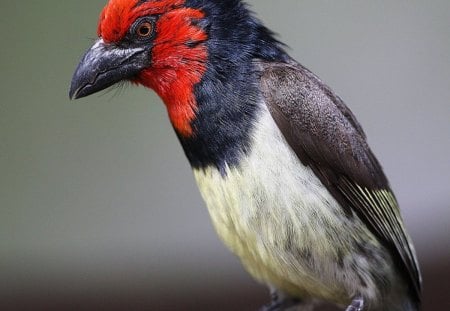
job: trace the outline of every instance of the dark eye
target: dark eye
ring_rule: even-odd
[[[150,37],[153,33],[153,27],[154,29],[153,23],[152,23],[148,21],[144,21],[146,22],[142,22],[138,27],[137,26],[136,33],[139,37],[144,39]]]

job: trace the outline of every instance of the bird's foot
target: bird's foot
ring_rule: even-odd
[[[353,300],[350,306],[347,307],[346,311],[363,311],[364,307],[364,301],[362,297],[358,297],[354,299]]]

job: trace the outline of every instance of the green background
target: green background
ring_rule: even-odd
[[[167,119],[165,108],[153,92],[133,86],[115,89],[74,102],[68,100],[68,90],[72,74],[81,56],[95,39],[97,18],[105,1],[21,1],[1,0],[0,8],[0,310],[254,310],[267,299],[265,289],[251,280],[215,235],[187,162]],[[365,128],[370,144],[383,165],[400,202],[406,224],[416,244],[425,277],[425,310],[449,310],[450,267],[450,0],[417,1],[293,0],[273,1],[249,0],[255,12],[289,47],[290,54],[316,73],[344,98]]]

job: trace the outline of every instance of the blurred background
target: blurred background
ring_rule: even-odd
[[[165,108],[152,91],[132,86],[107,92],[74,102],[68,101],[68,89],[73,72],[81,56],[95,38],[98,14],[106,1],[23,1],[1,0],[0,8],[0,213],[0,310],[255,310],[268,300],[266,290],[250,278],[216,236],[184,155],[166,116]],[[290,54],[316,73],[344,98],[365,128],[372,148],[383,165],[401,205],[406,224],[415,242],[424,275],[424,310],[450,310],[450,90],[450,0],[419,1],[299,0],[250,0],[253,9],[289,48]]]

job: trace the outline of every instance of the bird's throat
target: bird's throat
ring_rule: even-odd
[[[191,137],[193,134],[192,121],[195,119],[196,111],[198,107],[194,93],[194,85],[199,82],[202,72],[190,72],[183,69],[153,69],[144,72],[138,82],[154,90],[162,99],[166,106],[171,123],[177,132],[184,137]]]

